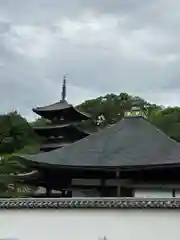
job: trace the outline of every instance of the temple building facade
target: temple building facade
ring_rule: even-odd
[[[35,194],[44,197],[138,197],[180,197],[180,144],[155,127],[140,111],[136,109],[129,112],[118,122],[110,127],[87,136],[69,145],[52,151],[31,155],[22,156],[18,159],[25,165],[28,166],[31,172],[35,171],[35,174],[25,178],[25,183],[46,190]],[[70,111],[74,112],[73,107]]]
[[[52,104],[48,106],[33,108],[33,112],[37,114],[43,118],[47,119],[48,121],[47,125],[39,127],[34,127],[34,131],[43,139],[43,143],[40,149],[41,152],[46,152],[54,150],[68,145],[89,135],[90,134],[86,132],[77,127],[77,123],[79,125],[80,122],[90,119],[90,117],[88,114],[81,112],[66,101],[66,77],[63,81],[62,92],[62,97],[60,101],[56,103]]]

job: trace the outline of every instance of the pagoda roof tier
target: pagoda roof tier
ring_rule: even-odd
[[[64,144],[65,145],[70,143],[68,142],[72,142],[68,139],[70,138],[63,137],[62,136],[58,137],[51,137],[44,139],[43,144]]]
[[[126,117],[114,125],[99,132],[92,134],[87,137],[69,145],[69,146],[45,153],[41,153],[34,155],[28,155],[21,157],[31,163],[47,164],[52,167],[54,166],[64,168],[73,168],[114,169],[128,169],[139,168],[166,167],[180,165],[180,143],[177,142],[158,129],[147,120],[141,116],[135,117]]]
[[[74,137],[78,138],[83,137],[85,137],[89,135],[90,134],[86,132],[73,125],[68,124],[64,124],[62,125],[49,125],[42,127],[35,127],[33,128],[36,133],[40,136],[48,137],[49,136],[58,136],[62,135],[63,136],[67,136],[74,139]]]
[[[42,117],[52,120],[54,117],[62,117],[67,120],[72,121],[76,121],[87,120],[91,118],[89,114],[80,111],[72,105],[70,104],[65,100],[62,100],[58,102],[47,106],[34,108],[32,109],[33,111],[34,112]]]
[[[69,145],[71,143],[66,143],[68,142],[64,143],[55,143],[43,144],[40,148],[41,151],[49,151],[59,148],[64,147]]]

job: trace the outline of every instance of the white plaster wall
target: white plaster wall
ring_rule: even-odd
[[[108,240],[157,240],[170,240],[180,239],[179,223],[180,215],[180,210],[140,210],[115,210],[111,209],[107,210],[100,209],[94,210],[91,209],[87,210],[64,210],[66,209],[58,210],[45,210],[0,210],[0,238],[3,239],[8,238],[20,240],[97,240],[106,236]]]
[[[135,189],[134,192],[134,197],[142,198],[142,197],[163,198],[168,198],[172,197],[172,190],[162,190],[154,189],[156,190],[150,189]]]

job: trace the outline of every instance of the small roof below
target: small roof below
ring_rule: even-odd
[[[170,164],[180,164],[180,144],[168,137],[168,136],[158,129],[147,120],[142,117],[126,117],[116,124],[97,133],[93,134],[70,145],[47,153],[42,153],[35,155],[24,156],[25,159],[38,163],[44,164],[48,164],[61,167],[87,167],[114,168],[151,166]]]
[[[38,131],[39,130],[40,131],[56,129],[67,128],[71,128],[76,127],[72,124],[68,124],[70,123],[66,124],[63,124],[59,125],[61,124],[54,125],[56,124],[51,124],[43,126],[37,126],[33,127],[33,129]]]
[[[69,135],[70,136],[75,136],[79,137],[80,136],[85,137],[91,134],[81,129],[79,128],[81,127],[76,126],[73,124],[63,124],[61,125],[50,125],[35,127],[33,128],[36,133],[40,136],[58,136],[62,134],[65,136]]]
[[[34,108],[31,110],[37,114],[41,116],[47,117],[49,112],[49,114],[51,114],[59,112],[67,111],[66,112],[70,110],[72,115],[73,114],[76,115],[78,117],[80,117],[85,120],[90,119],[90,116],[86,113],[80,111],[74,107],[65,100],[62,100],[58,102],[47,106]]]
[[[41,146],[41,150],[44,149],[56,149],[62,147],[67,146],[71,143],[63,142],[65,143],[61,142],[63,143],[54,143],[44,144]]]

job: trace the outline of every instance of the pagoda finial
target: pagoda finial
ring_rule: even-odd
[[[64,75],[62,89],[62,101],[65,101],[66,97],[66,75]]]

